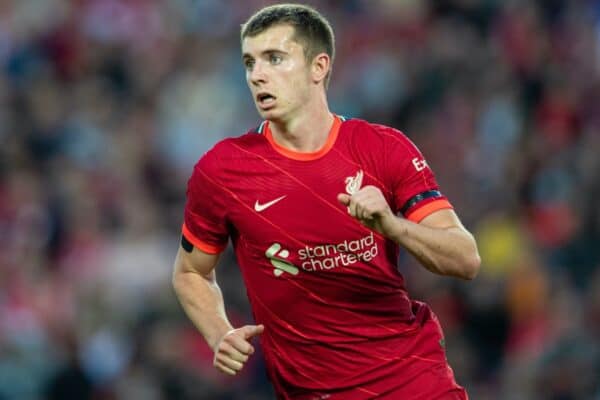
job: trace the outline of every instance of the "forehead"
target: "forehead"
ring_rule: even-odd
[[[302,45],[293,39],[295,31],[293,27],[289,25],[276,25],[266,30],[255,36],[249,37],[245,37],[242,42],[242,51],[243,55],[256,56],[266,51],[278,50],[281,51],[291,53],[302,50]]]

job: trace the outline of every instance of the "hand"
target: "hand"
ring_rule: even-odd
[[[262,325],[247,325],[240,328],[231,330],[224,334],[214,350],[214,354],[213,365],[220,371],[233,376],[242,369],[245,363],[254,352],[254,348],[250,343],[250,339],[260,334],[264,331],[264,326]]]
[[[396,217],[394,215],[380,189],[374,186],[365,186],[352,195],[342,193],[338,194],[338,201],[347,207],[349,214],[360,221],[364,225],[379,232],[385,236],[389,236],[389,232]]]

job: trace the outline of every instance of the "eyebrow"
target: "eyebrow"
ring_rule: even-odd
[[[260,55],[265,55],[269,54],[276,53],[288,54],[289,52],[279,49],[266,49],[261,52]],[[247,53],[243,53],[242,55],[242,59],[254,58],[251,54]]]

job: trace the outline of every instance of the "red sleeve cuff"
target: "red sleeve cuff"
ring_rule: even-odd
[[[447,199],[441,199],[439,200],[431,201],[421,207],[418,207],[410,212],[406,217],[409,220],[413,222],[418,223],[426,217],[436,211],[443,209],[454,209]]]
[[[182,233],[189,242],[190,242],[197,248],[208,254],[216,254],[220,253],[225,249],[226,245],[217,246],[209,244],[201,240],[194,236],[184,223],[182,227]]]

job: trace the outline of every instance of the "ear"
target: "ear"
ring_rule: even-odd
[[[318,83],[325,80],[330,70],[331,65],[331,61],[329,56],[325,53],[320,53],[314,57],[311,67],[311,75],[314,83]]]

